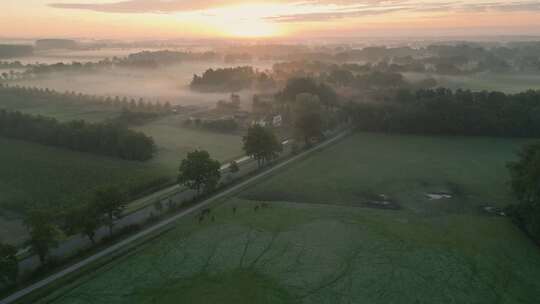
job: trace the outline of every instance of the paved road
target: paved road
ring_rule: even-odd
[[[216,200],[240,190],[247,185],[280,169],[304,157],[314,151],[327,146],[346,136],[349,132],[345,131],[334,137],[333,137],[311,149],[303,152],[242,182],[222,192],[218,193],[210,198],[177,214],[143,230],[83,260],[70,266],[65,269],[31,285],[25,288],[20,290],[6,298],[0,301],[0,304],[7,304],[12,303],[33,292],[51,283],[60,278],[79,270],[89,264],[118,250],[123,247],[133,243],[138,240],[159,231],[165,227],[172,224],[179,219],[196,211],[210,204]]]
[[[154,193],[138,200],[156,201],[160,200],[164,209],[166,209],[169,200],[177,206],[195,197],[195,191],[189,190],[179,186],[175,185],[157,192],[164,193],[154,197]],[[92,244],[87,237],[79,235],[74,235],[65,240],[57,247],[51,250],[51,256],[60,258],[74,255],[78,251],[90,248]],[[149,205],[134,212],[128,214],[115,221],[114,228],[116,231],[129,226],[138,224],[142,224],[153,215],[158,215],[159,212],[151,202]],[[226,182],[229,174],[233,178],[237,178],[248,174],[258,169],[255,162],[249,157],[245,156],[236,160],[239,165],[239,172],[232,174],[228,172],[229,164],[226,164],[221,167],[222,175],[222,182]],[[19,271],[22,273],[28,273],[36,269],[40,266],[39,258],[35,255],[30,255],[19,262]],[[107,226],[103,226],[96,231],[95,238],[98,242],[110,234]]]

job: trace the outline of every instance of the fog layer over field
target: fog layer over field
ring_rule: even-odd
[[[136,98],[144,98],[151,101],[158,100],[162,102],[168,101],[174,105],[201,105],[208,106],[213,105],[220,99],[228,99],[228,93],[216,94],[193,92],[188,88],[194,74],[202,74],[206,69],[213,68],[232,67],[237,65],[231,64],[204,62],[197,63],[184,63],[167,67],[161,67],[157,69],[131,69],[121,68],[89,73],[74,73],[76,72],[46,74],[38,78],[21,80],[14,83],[18,85],[54,89],[61,92],[68,91],[74,91],[92,95],[129,97]],[[273,62],[265,62],[251,65],[261,70],[271,69]],[[242,100],[247,101],[251,100],[249,92],[241,92]]]

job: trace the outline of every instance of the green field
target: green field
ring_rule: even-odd
[[[486,200],[498,205],[512,200],[506,185],[505,162],[513,158],[513,151],[525,141],[481,138],[446,138],[357,134],[284,170],[212,208],[212,216],[199,223],[194,215],[178,222],[174,229],[146,245],[51,294],[42,303],[366,303],[535,303],[540,296],[540,252],[507,218],[484,214],[476,207]],[[383,192],[403,208],[396,211],[362,207],[361,202]],[[425,191],[448,191],[455,195],[452,199],[431,201],[423,198]],[[269,206],[259,208],[264,202]]]
[[[153,138],[158,148],[156,157],[151,162],[164,166],[176,172],[181,161],[187,154],[195,149],[204,149],[210,152],[211,156],[216,159],[223,162],[233,159],[244,154],[242,150],[242,136],[235,134],[219,133],[183,127],[183,123],[186,118],[184,115],[176,115],[162,118],[139,127],[134,127],[133,129],[144,133]]]

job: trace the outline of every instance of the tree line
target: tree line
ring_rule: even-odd
[[[136,100],[133,98],[121,97],[117,96],[113,97],[107,96],[107,97],[78,93],[72,91],[60,92],[47,88],[30,87],[20,86],[10,86],[0,83],[0,99],[9,101],[16,105],[31,102],[40,102],[45,103],[52,102],[73,103],[98,104],[111,107],[115,109],[124,109],[133,112],[139,112],[165,114],[172,112],[172,105],[168,102],[165,103],[146,101],[142,98]]]
[[[530,91],[514,94],[507,94],[500,92],[472,92],[468,90],[452,90],[444,88],[424,89],[415,92],[408,90],[400,90],[394,97],[379,103],[366,103],[350,104],[350,113],[353,113],[357,125],[361,130],[395,133],[406,133],[440,135],[535,137],[540,136],[540,91]]]
[[[540,184],[540,141],[524,146],[518,155],[518,160],[508,164],[511,176],[511,185],[514,193],[518,199],[520,203],[511,205],[506,208],[506,213],[511,217],[515,224],[519,227],[540,246],[540,187],[537,186]]]
[[[56,119],[4,110],[0,110],[0,136],[15,139],[29,141],[51,146],[66,148],[71,150],[115,157],[128,160],[144,161],[152,158],[155,150],[155,144],[152,138],[142,133],[131,130],[116,124],[98,123],[89,123],[82,121],[59,122]]]
[[[190,88],[195,91],[208,92],[236,92],[241,90],[255,88],[255,89],[264,90],[275,88],[275,82],[271,76],[263,72],[256,71],[256,70],[249,66],[243,66],[243,67],[208,69],[200,76],[195,74],[190,84]]]

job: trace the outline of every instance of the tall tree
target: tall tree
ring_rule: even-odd
[[[312,138],[320,138],[322,135],[323,124],[321,103],[319,98],[315,95],[307,93],[297,94],[296,99],[294,117],[294,123],[298,136],[302,138],[306,145],[309,144]]]
[[[520,151],[518,161],[507,164],[510,170],[512,181],[511,183],[513,191],[519,200],[518,204],[509,206],[507,210],[509,214],[519,226],[523,229],[533,238],[540,243],[540,187],[537,186],[540,184],[540,143],[535,143],[526,146]]]
[[[5,287],[10,286],[16,283],[18,274],[18,261],[16,255],[17,251],[15,247],[8,244],[4,244],[0,243],[0,285]]]
[[[221,176],[220,171],[220,165],[219,161],[213,160],[207,151],[201,150],[198,150],[188,153],[187,157],[181,163],[179,170],[178,182],[186,186],[191,189],[196,190],[199,195],[202,189],[205,191],[210,191],[215,188]]]
[[[29,211],[25,219],[25,224],[29,231],[30,239],[27,241],[33,253],[37,254],[42,264],[44,264],[50,252],[50,249],[57,246],[61,234],[57,226],[53,222],[53,217],[50,211],[37,209]]]
[[[271,129],[265,128],[259,125],[255,125],[248,128],[247,135],[243,137],[243,148],[247,155],[252,157],[257,160],[258,166],[261,167],[265,162],[273,159],[277,157],[278,153],[282,151],[282,146],[275,135]]]
[[[100,212],[98,204],[96,200],[94,200],[82,206],[77,207],[67,212],[67,225],[70,233],[79,233],[84,236],[88,237],[92,244],[95,244],[95,235],[96,231],[102,223],[102,216],[103,216]]]
[[[126,205],[124,193],[121,192],[118,187],[113,186],[109,186],[100,189],[96,191],[94,198],[94,205],[99,215],[100,214],[105,214],[105,222],[109,229],[109,233],[112,237],[114,221],[119,218]]]

